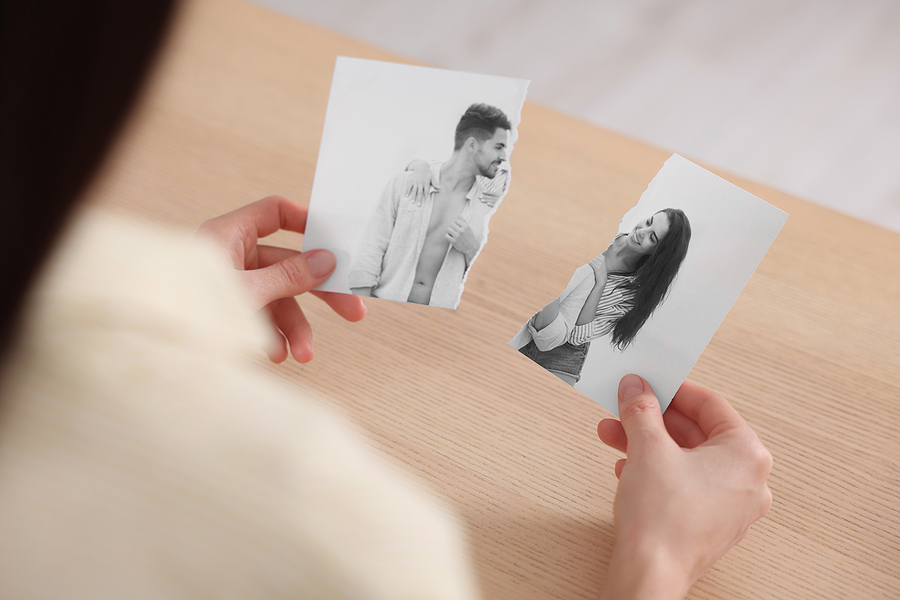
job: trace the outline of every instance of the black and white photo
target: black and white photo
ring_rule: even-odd
[[[508,344],[543,368],[616,414],[616,385],[628,373],[653,373],[651,383],[664,409],[685,378],[785,222],[787,214],[679,156],[671,156],[636,204],[620,221],[619,230],[609,244],[575,270],[565,290],[534,312]]]
[[[587,264],[577,269],[565,291],[535,314],[510,343],[530,359],[573,386],[579,381],[590,344],[594,340],[607,336],[614,347],[622,351],[631,344],[643,325],[665,297],[688,251],[691,237],[690,221],[684,211],[674,208],[665,208],[639,221],[630,232],[618,234],[609,246]]]
[[[338,269],[320,289],[454,309],[460,300],[468,272],[487,241],[489,219],[501,203],[512,180],[510,158],[527,86],[526,81],[341,57],[336,66],[310,206],[305,245],[330,249],[338,258]]]

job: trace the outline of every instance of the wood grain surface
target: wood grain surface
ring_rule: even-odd
[[[359,425],[374,447],[449,502],[461,516],[470,537],[472,560],[486,599],[594,598],[604,575],[613,544],[612,503],[617,483],[612,468],[619,455],[600,444],[594,428],[605,411],[505,345],[526,319],[563,288],[574,268],[591,258],[599,242],[613,237],[619,217],[635,203],[668,154],[535,105],[526,103],[514,156],[514,179],[506,200],[491,222],[490,241],[472,270],[458,311],[371,300],[365,321],[347,325],[313,297],[301,302],[315,329],[316,358],[310,365],[257,363],[290,385],[319,394]],[[689,598],[895,598],[900,596],[900,297],[900,236],[766,188],[719,173],[724,177],[792,215],[690,375],[692,380],[723,392],[760,435],[775,457],[770,483],[774,496],[773,511],[693,587]],[[342,55],[391,60],[391,55],[238,0],[195,0],[184,5],[155,75],[121,140],[89,194],[91,202],[162,226],[195,228],[203,220],[276,192],[303,202],[309,197],[335,57]],[[300,248],[299,236],[278,236],[276,242]]]

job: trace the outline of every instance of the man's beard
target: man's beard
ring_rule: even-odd
[[[499,171],[500,163],[491,162],[484,168],[479,167],[480,174],[484,177],[491,179],[493,179]],[[493,172],[490,171],[493,169]]]

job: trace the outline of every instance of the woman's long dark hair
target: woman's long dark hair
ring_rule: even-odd
[[[173,2],[166,0],[5,0],[0,3],[0,222],[4,226],[0,239],[0,360],[14,335],[23,298],[53,244],[76,199],[85,188],[128,111],[163,36]]]
[[[690,221],[681,209],[667,208],[660,211],[668,216],[669,224],[668,232],[653,252],[640,258],[637,265],[633,282],[626,287],[636,290],[633,308],[617,321],[612,332],[612,344],[621,350],[625,349],[632,341],[653,312],[665,298],[687,253],[691,235]]]

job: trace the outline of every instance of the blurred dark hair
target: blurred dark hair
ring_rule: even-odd
[[[0,181],[3,187],[0,202],[0,221],[6,229],[0,237],[2,295],[0,301],[0,359],[4,355],[14,335],[24,295],[50,250],[73,204],[86,187],[124,119],[163,36],[173,2],[169,0],[5,0],[0,3]]]
[[[669,224],[668,232],[653,252],[640,258],[637,264],[634,280],[628,287],[636,291],[633,308],[617,321],[612,332],[612,344],[622,350],[629,345],[655,309],[662,303],[686,255],[691,237],[691,228],[689,220],[683,211],[679,209],[668,208],[660,211],[668,216]]]
[[[460,120],[456,129],[454,150],[459,150],[468,138],[472,137],[481,142],[493,137],[498,128],[511,130],[511,123],[500,108],[481,103],[470,105]]]

